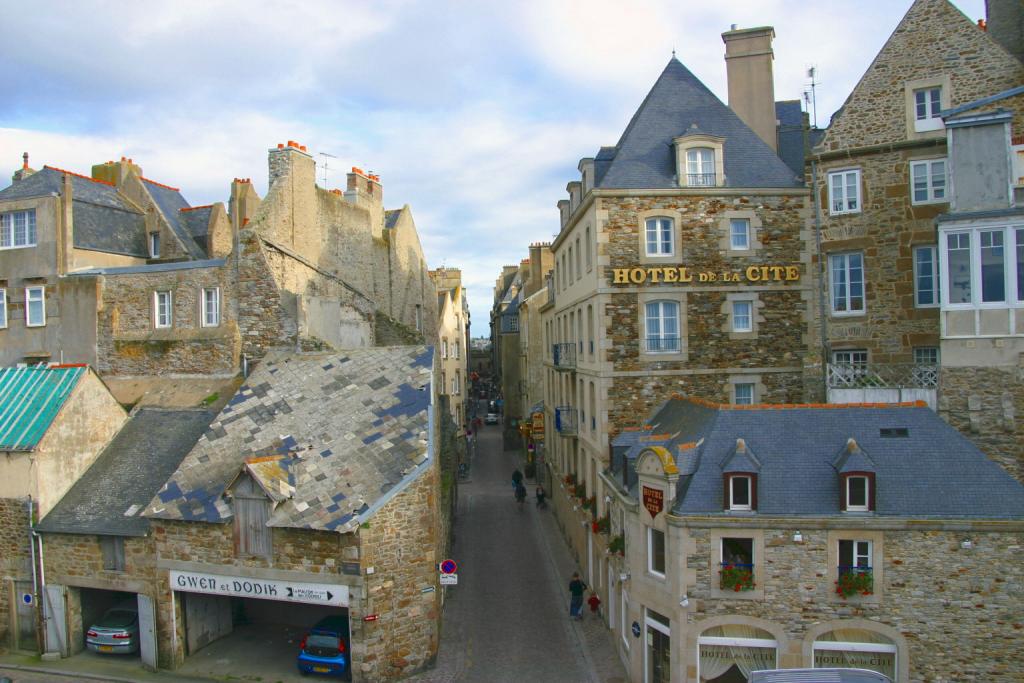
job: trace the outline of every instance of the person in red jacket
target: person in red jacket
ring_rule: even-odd
[[[595,591],[591,591],[590,596],[587,601],[592,613],[597,616],[599,607],[601,603],[600,599]]]

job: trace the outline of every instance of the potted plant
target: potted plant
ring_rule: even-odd
[[[871,570],[861,570],[859,571],[850,571],[840,574],[839,580],[835,582],[836,589],[836,593],[845,599],[858,594],[866,596],[873,594],[873,576]]]
[[[752,590],[755,586],[752,567],[730,564],[724,564],[720,572],[720,588],[723,590],[730,590],[736,592]]]
[[[620,534],[611,538],[608,545],[609,552],[617,554],[621,556],[624,555],[625,544],[624,543],[624,536]]]
[[[606,515],[593,521],[591,526],[594,534],[600,533],[604,533],[606,534],[610,532],[610,519],[608,515]]]

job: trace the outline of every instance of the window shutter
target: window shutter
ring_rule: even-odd
[[[876,496],[875,473],[871,472],[865,473],[867,478],[868,488],[868,510],[873,512],[876,509],[875,504]]]
[[[840,475],[839,482],[839,507],[841,511],[847,511],[847,475]]]
[[[726,510],[730,509],[730,494],[731,476],[728,474],[724,474],[723,477],[724,488],[723,489],[723,509]]]
[[[756,511],[758,507],[757,486],[757,479],[758,475],[754,473],[749,474],[750,480],[750,494],[751,510]]]

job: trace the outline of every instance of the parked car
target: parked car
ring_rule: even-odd
[[[301,641],[297,664],[300,674],[305,675],[313,673],[334,676],[347,676],[349,663],[348,655],[349,641],[349,628],[347,615],[334,615],[324,618],[315,624]]]
[[[484,422],[488,425],[496,425],[499,421],[499,417],[497,413],[490,412],[486,414]]]
[[[107,610],[100,619],[88,628],[86,632],[86,648],[93,652],[109,654],[131,654],[139,651],[139,626],[137,605],[131,602],[125,602]]]
[[[853,668],[818,668],[814,669],[788,669],[752,671],[748,683],[891,683],[890,679],[881,673],[869,670]]]

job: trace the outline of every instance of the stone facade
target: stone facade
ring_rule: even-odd
[[[13,622],[11,610],[16,596],[15,581],[31,582],[32,573],[28,532],[29,516],[27,500],[13,498],[0,498],[0,580],[0,645],[13,645],[11,629]]]

